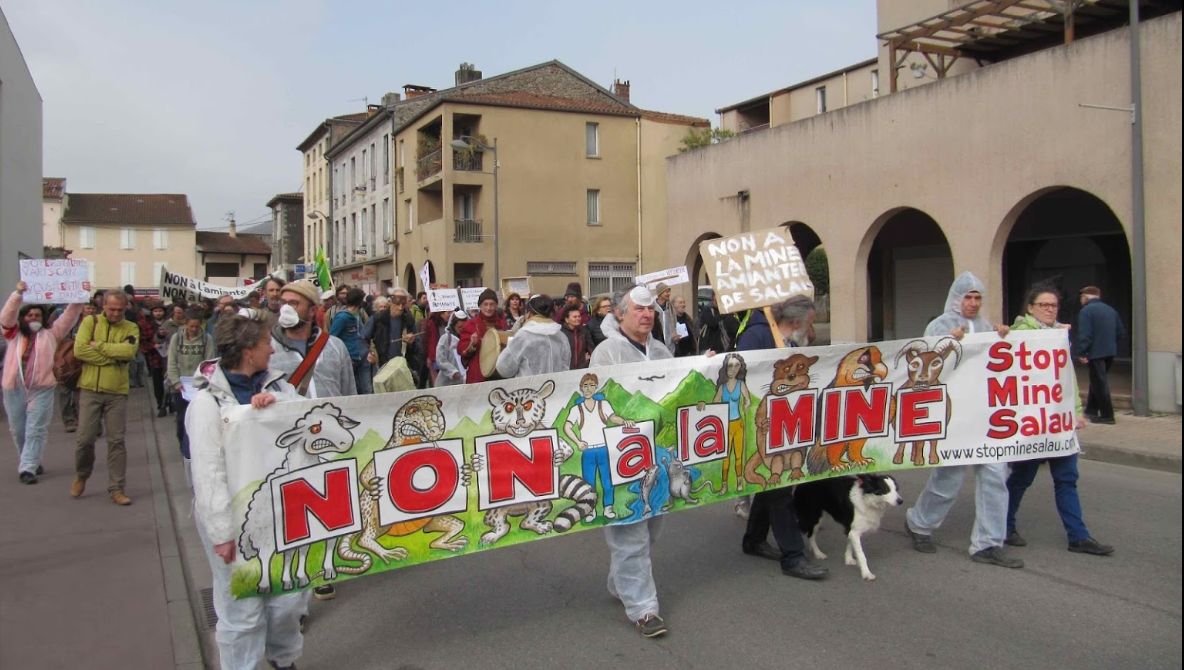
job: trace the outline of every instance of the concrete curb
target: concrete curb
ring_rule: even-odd
[[[144,433],[147,449],[160,556],[164,578],[175,666],[179,670],[199,670],[205,668],[192,599],[190,595],[188,575],[183,558],[164,470],[165,466],[160,457],[159,442],[156,432],[156,417],[151,403],[143,403]]]
[[[1095,445],[1083,444],[1082,458],[1095,461],[1174,473],[1182,473],[1181,458],[1179,454],[1169,455],[1141,452],[1104,445]]]

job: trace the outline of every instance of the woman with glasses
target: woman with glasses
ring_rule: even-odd
[[[1099,542],[1091,536],[1084,522],[1077,488],[1078,474],[1078,453],[1066,456],[1013,462],[1007,482],[1009,497],[1006,544],[1013,546],[1026,546],[1027,542],[1016,530],[1016,516],[1024,494],[1033,481],[1041,463],[1047,462],[1053,480],[1056,507],[1067,534],[1069,551],[1094,555],[1108,555],[1114,552],[1113,547]],[[1050,285],[1038,284],[1029,289],[1025,302],[1027,312],[1017,316],[1011,330],[1068,329],[1070,325],[1057,322],[1060,303],[1058,290]],[[1075,400],[1078,427],[1085,425],[1081,402],[1075,379],[1070,390]]]

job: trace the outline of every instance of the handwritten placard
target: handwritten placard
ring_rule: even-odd
[[[711,283],[716,292],[721,313],[731,313],[776,304],[798,295],[813,297],[813,287],[800,254],[788,230],[782,226],[745,233],[730,237],[707,240],[701,243],[699,249]]]
[[[460,300],[457,290],[453,288],[440,288],[438,289],[428,289],[427,294],[429,307],[429,311],[433,313],[437,312],[452,311],[459,309],[460,305]]]
[[[29,259],[20,261],[20,277],[29,286],[23,297],[23,302],[49,304],[85,303],[90,300],[92,287],[90,281],[90,262],[79,259]]]
[[[686,266],[683,265],[667,269],[642,275],[636,276],[636,283],[651,288],[660,283],[664,283],[668,286],[672,286],[691,282]]]
[[[466,310],[479,310],[479,300],[480,296],[486,289],[486,287],[473,287],[471,288],[461,288],[460,293],[462,306]]]

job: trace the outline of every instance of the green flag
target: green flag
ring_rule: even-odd
[[[323,294],[326,292],[333,293],[333,284],[329,264],[322,248],[318,248],[315,255],[314,275],[312,278],[313,283],[317,285]]]

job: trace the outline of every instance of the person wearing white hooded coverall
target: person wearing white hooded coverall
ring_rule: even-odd
[[[238,528],[231,509],[234,492],[229,489],[222,408],[248,404],[258,411],[277,401],[301,399],[295,388],[286,382],[282,371],[269,367],[271,340],[264,320],[224,314],[213,332],[220,359],[203,362],[193,384],[200,389],[186,411],[186,429],[191,439],[195,522],[212,572],[212,592],[218,620],[215,636],[222,670],[254,670],[265,657],[275,668],[293,668],[304,647],[299,621],[308,606],[303,592],[236,599],[230,591],[234,570],[244,565],[242,556],[237,553]]]
[[[914,505],[906,511],[906,527],[916,550],[923,553],[936,553],[936,548],[931,539],[934,531],[940,527],[956,499],[967,473],[974,472],[976,480],[976,515],[969,551],[973,561],[1011,568],[1023,568],[1023,560],[1005,555],[1003,550],[1008,504],[1008,491],[1006,486],[1007,466],[1004,462],[987,464],[945,466],[935,469]],[[1006,325],[993,325],[979,313],[985,292],[983,283],[971,272],[963,272],[954,280],[948,295],[945,312],[929,323],[924,333],[926,337],[949,336],[959,340],[969,334],[995,331],[1002,337],[1010,331]]]
[[[605,527],[605,536],[610,552],[610,566],[608,576],[608,591],[624,604],[627,616],[645,637],[657,637],[668,631],[660,615],[650,556],[650,546],[658,537],[665,518],[658,516],[644,521],[628,524],[613,524]],[[651,333],[655,316],[655,296],[646,287],[638,286],[622,296],[615,308],[615,320],[606,318],[602,325],[606,338],[592,353],[589,369],[610,365],[674,358],[671,351],[663,342],[654,338]]]
[[[552,301],[546,296],[533,296],[526,304],[527,317],[520,320],[520,326],[497,358],[496,369],[499,376],[505,379],[568,371],[570,367],[571,351],[567,337],[562,332],[562,326],[550,317]]]

